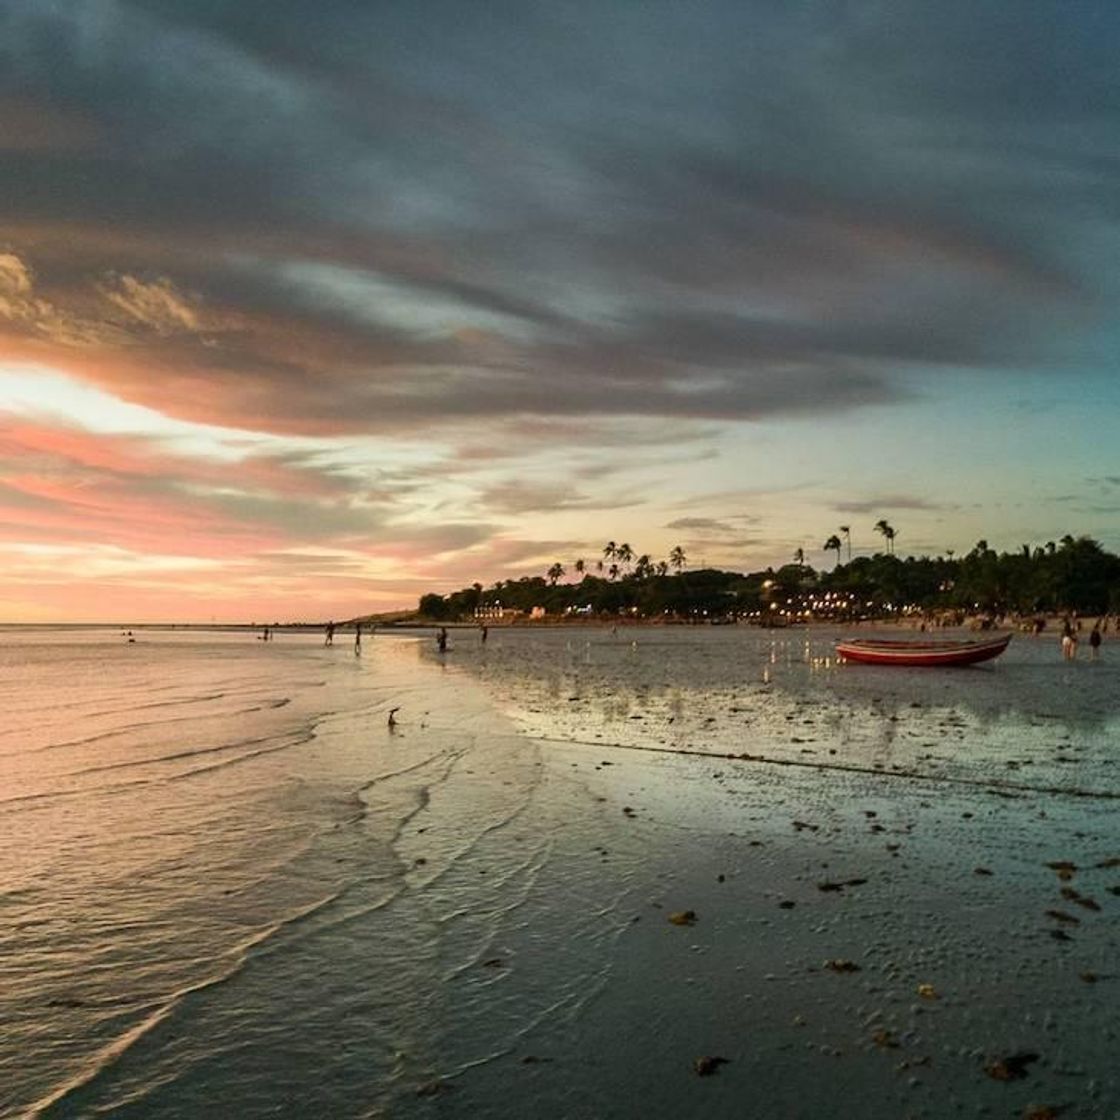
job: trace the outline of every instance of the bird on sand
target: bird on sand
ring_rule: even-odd
[[[388,725],[391,729],[396,726],[397,722],[395,718],[395,712],[400,711],[400,706],[390,708],[388,715]]]

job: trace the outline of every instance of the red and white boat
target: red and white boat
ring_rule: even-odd
[[[852,639],[836,641],[836,653],[845,660],[871,664],[909,666],[955,666],[973,664],[997,657],[1008,647],[1012,634],[983,639],[927,640]]]

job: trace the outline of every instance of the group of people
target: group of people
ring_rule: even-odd
[[[448,632],[446,627],[441,626],[437,632],[436,637],[437,648],[440,653],[447,653]],[[336,625],[332,619],[326,624],[324,646],[329,647],[333,646]],[[355,642],[354,647],[355,655],[360,655],[361,651],[362,629],[362,623],[355,622]],[[488,629],[487,625],[481,625],[480,638],[481,643],[486,643],[488,635]],[[268,631],[265,630],[265,640],[268,640]]]
[[[1076,660],[1079,642],[1078,628],[1068,615],[1063,622],[1061,641],[1062,656],[1066,660]],[[1102,631],[1100,619],[1094,625],[1089,636],[1090,660],[1096,660],[1099,656],[1099,652],[1102,642]]]
[[[355,622],[355,629],[354,652],[356,656],[360,656],[362,644],[362,622]],[[326,624],[324,646],[329,647],[333,646],[336,624],[331,620]]]

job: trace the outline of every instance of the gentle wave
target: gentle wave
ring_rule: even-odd
[[[254,949],[270,940],[287,928],[297,925],[339,898],[339,892],[326,896],[258,931],[225,954],[232,958],[224,970],[170,993],[166,999],[155,1011],[104,1048],[80,1071],[66,1082],[32,1104],[27,1114],[29,1120],[47,1116],[55,1106],[61,1105],[112,1067],[133,1047],[177,1011],[192,997],[231,981],[241,972]]]

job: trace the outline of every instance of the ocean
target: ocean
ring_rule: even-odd
[[[328,649],[317,634],[177,631],[6,629],[0,637],[0,868],[0,1117],[845,1116],[1019,1115],[1027,1106],[1073,1106],[1071,1116],[1118,1116],[1117,1041],[1120,659],[1063,664],[1054,641],[1018,639],[995,665],[953,672],[837,666],[830,632],[625,628],[539,631],[456,630],[443,658],[429,635],[368,634],[360,657],[342,631]],[[997,1062],[1026,1054],[1021,1077],[999,1078]]]

